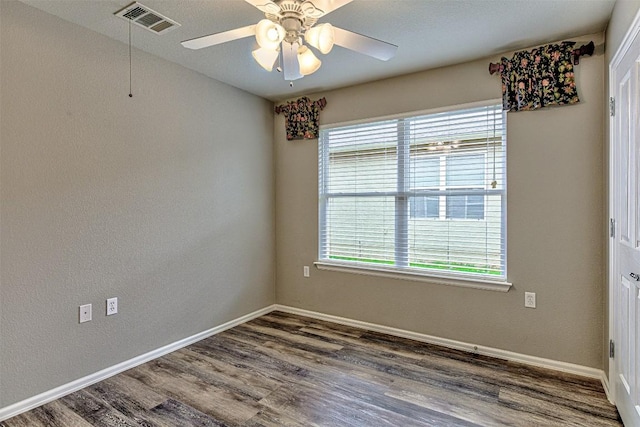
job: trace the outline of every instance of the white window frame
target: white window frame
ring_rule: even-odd
[[[506,278],[507,259],[506,254],[506,182],[502,190],[504,201],[502,205],[502,235],[504,239],[503,250],[504,268],[505,272],[504,277],[494,279],[486,276],[470,276],[463,274],[439,273],[428,269],[403,268],[402,264],[394,266],[376,266],[365,264],[359,264],[326,259],[320,259],[314,263],[318,269],[383,277],[427,282],[496,291],[506,292],[513,286]],[[500,104],[502,100],[492,100],[484,102],[473,103],[398,115],[325,125],[321,126],[322,129],[339,127],[390,120],[394,120],[449,111],[453,111]],[[403,138],[399,138],[397,150],[407,152],[404,156],[399,156],[398,163],[398,174],[404,174],[404,157],[408,158],[408,146]],[[322,228],[319,222],[319,245],[318,250],[319,258],[324,246]],[[323,221],[326,216],[324,203],[319,201],[319,221]],[[325,157],[320,160],[323,165],[328,163],[328,150],[321,151]],[[478,219],[446,219],[450,221],[482,221]],[[438,192],[441,196],[449,194],[446,188]],[[409,202],[403,204],[406,211],[410,209]],[[446,197],[441,197],[440,204],[446,203]],[[506,167],[506,143],[504,148],[505,163]],[[322,170],[319,176],[322,186]],[[446,156],[442,156],[441,161],[446,161]],[[440,218],[443,213],[442,205],[440,211]],[[446,218],[446,204],[443,211]],[[427,221],[436,219],[422,218]],[[404,217],[409,218],[410,211]],[[407,189],[399,188],[399,192]],[[442,177],[439,184],[443,185]],[[480,190],[485,194],[486,190]],[[506,115],[504,119],[506,125]],[[504,175],[506,179],[506,169]]]

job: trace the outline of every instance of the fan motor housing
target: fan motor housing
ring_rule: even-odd
[[[292,43],[296,42],[302,29],[302,22],[298,18],[294,17],[285,17],[280,20],[280,25],[284,28],[286,32],[285,41]]]
[[[314,26],[322,12],[314,6],[312,2],[308,1],[292,0],[275,0],[274,3],[279,9],[278,13],[272,9],[265,13],[266,18],[283,26],[288,33],[295,31],[299,34],[303,28],[307,29]],[[294,19],[298,23],[293,23]]]

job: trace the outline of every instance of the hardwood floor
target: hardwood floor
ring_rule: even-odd
[[[2,427],[77,426],[402,426],[621,426],[616,409],[608,402],[599,381],[436,346],[279,312],[273,312],[118,375],[1,423]]]

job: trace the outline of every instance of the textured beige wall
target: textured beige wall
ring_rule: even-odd
[[[608,78],[609,80],[609,64],[615,55],[640,8],[640,0],[617,0],[614,7],[606,32],[605,75],[605,89],[607,93],[607,99],[610,96]],[[608,167],[609,163],[609,118],[608,111],[605,111],[605,143],[603,148],[604,154],[604,166],[605,170],[604,191],[604,198],[605,220],[609,218],[608,210],[609,202],[609,181],[608,177],[609,171]],[[604,318],[603,351],[604,369],[608,376],[609,364],[608,352],[609,330],[609,305],[608,292],[604,292],[603,305],[605,314]],[[606,273],[608,279],[608,261],[609,239],[605,239],[605,247]]]
[[[508,115],[508,278],[515,286],[507,293],[503,293],[313,269],[309,279],[303,278],[302,267],[313,263],[317,256],[317,141],[286,142],[283,116],[275,116],[277,292],[278,303],[471,343],[598,368],[602,367],[603,295],[603,124],[604,112],[603,71],[604,57],[599,54],[582,60],[576,72],[582,102],[577,105]],[[499,60],[499,56],[488,59],[348,88],[311,95],[312,100],[326,96],[328,105],[321,115],[321,123],[327,124],[500,98],[500,79],[487,73],[488,62]],[[524,291],[537,292],[538,309],[524,309]],[[596,34],[575,39],[603,44],[602,34]]]
[[[133,51],[134,97],[129,99],[127,46],[19,3],[2,0],[0,18],[0,152],[0,408],[275,303],[274,232],[273,122],[271,103],[140,51]],[[93,322],[78,325],[78,305],[93,302]],[[118,296],[120,314],[107,318],[104,314],[106,297]]]

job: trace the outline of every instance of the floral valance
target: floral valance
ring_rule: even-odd
[[[559,44],[550,44],[528,51],[517,51],[511,59],[502,58],[500,70],[502,81],[503,110],[518,111],[533,110],[552,105],[560,105],[573,104],[579,102],[575,81],[572,60],[574,42],[563,42]]]
[[[278,114],[284,114],[287,140],[313,139],[318,138],[319,128],[319,113],[326,105],[326,99],[322,98],[316,101],[312,101],[307,97],[302,97],[295,101],[290,101],[285,104],[276,106],[274,111]]]

